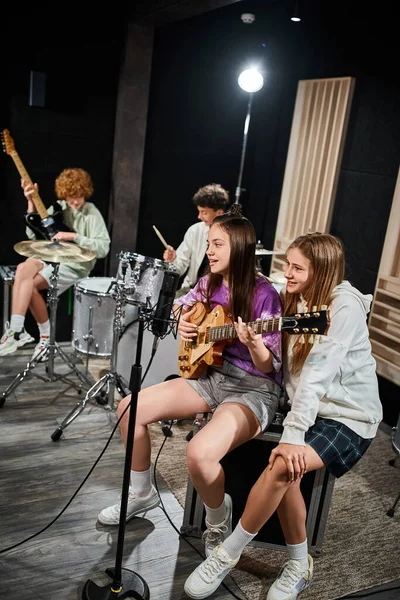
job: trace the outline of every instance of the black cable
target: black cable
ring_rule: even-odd
[[[54,517],[52,521],[39,531],[29,536],[22,541],[0,550],[0,554],[2,554],[20,546],[41,534],[52,526],[62,515],[68,508],[90,476],[107,449],[121,420],[130,406],[131,402],[130,401],[115,425],[103,449],[84,479],[62,510]],[[155,356],[156,350],[155,348],[152,353],[144,374],[141,379],[141,384],[143,383]]]
[[[120,422],[130,406],[130,401],[124,411],[116,423],[104,447],[87,474],[72,496],[64,507],[53,519],[50,523],[37,532],[29,536],[22,541],[0,550],[0,554],[2,554],[20,546],[41,534],[52,526],[62,515],[70,505],[90,476],[104,454],[108,447]],[[143,382],[153,359],[155,353],[153,353],[145,372],[141,380],[141,384]]]

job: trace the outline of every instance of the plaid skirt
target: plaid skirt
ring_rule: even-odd
[[[338,479],[351,469],[360,459],[366,451],[373,439],[365,439],[361,437],[344,424],[334,420],[317,417],[315,424],[309,429],[305,435],[305,442],[311,446],[321,458],[329,472]]]

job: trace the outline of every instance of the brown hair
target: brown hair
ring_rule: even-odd
[[[253,225],[244,217],[227,213],[215,217],[212,224],[220,226],[230,237],[229,278],[230,304],[229,308],[235,321],[239,315],[245,323],[250,321],[252,316],[253,299],[256,281],[255,249],[256,245],[256,234]],[[222,275],[210,273],[207,287],[205,291],[205,302],[209,307],[209,300],[217,286],[221,283]]]
[[[58,199],[64,199],[68,197],[75,198],[80,197],[89,198],[93,193],[94,189],[90,175],[82,169],[78,168],[70,168],[62,171],[55,181],[55,191]]]
[[[200,206],[204,208],[209,208],[215,210],[225,210],[229,201],[229,193],[220,184],[212,183],[200,188],[195,194],[192,199],[195,206]]]
[[[340,239],[330,234],[315,232],[299,236],[289,246],[286,253],[293,248],[298,248],[303,255],[310,261],[313,272],[310,284],[304,295],[307,302],[308,310],[312,310],[313,306],[319,307],[330,304],[334,288],[343,281],[345,273],[345,263],[344,248]],[[312,345],[307,343],[300,343],[301,336],[296,336],[294,341],[290,369],[295,374],[300,372],[309,353]],[[286,292],[284,302],[284,314],[288,315],[297,312],[297,304],[300,300],[300,295]],[[284,348],[287,353],[288,341],[288,335],[284,334]]]

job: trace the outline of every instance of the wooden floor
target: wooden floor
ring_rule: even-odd
[[[89,473],[109,438],[116,420],[114,411],[106,410],[94,400],[86,405],[85,409],[65,430],[59,442],[52,441],[51,436],[65,417],[83,398],[75,388],[63,394],[66,385],[61,381],[45,382],[33,376],[35,372],[46,377],[45,367],[39,364],[5,401],[0,411],[1,486],[0,495],[0,582],[0,597],[9,600],[55,600],[73,600],[82,598],[82,588],[88,579],[109,590],[110,579],[104,571],[115,566],[117,546],[118,527],[104,527],[96,522],[97,512],[117,499],[121,489],[125,453],[117,430],[100,461],[79,492],[62,515],[60,514]],[[173,528],[161,508],[154,509],[144,517],[132,519],[126,526],[122,566],[140,575],[148,585],[152,600],[186,597],[183,591],[184,580],[201,561],[196,548],[201,549],[200,539],[190,538],[191,547],[178,533],[182,522],[183,510],[163,481],[158,478],[157,482],[165,509],[178,531]],[[0,391],[1,395],[16,374],[24,369],[32,348],[24,348],[11,355],[0,358]],[[57,358],[54,369],[57,376],[69,369]],[[213,597],[222,599],[233,597],[223,586]],[[230,578],[227,583],[239,598],[244,598]],[[19,547],[5,552],[1,550],[22,543]],[[78,379],[74,373],[71,379],[77,383]]]
[[[87,597],[107,599],[110,581],[104,570],[115,567],[118,527],[103,527],[96,522],[98,512],[117,498],[121,490],[124,453],[118,430],[93,472],[89,475],[111,435],[116,419],[114,410],[105,409],[94,400],[88,403],[83,411],[65,430],[60,440],[54,442],[50,436],[75,406],[82,403],[83,395],[78,394],[78,379],[74,372],[70,378],[76,386],[66,392],[62,380],[44,381],[35,377],[35,373],[46,378],[45,365],[38,365],[5,401],[0,411],[0,482],[0,597],[9,600],[74,600],[82,598],[83,586],[88,579],[105,588]],[[195,538],[189,538],[190,544],[178,534],[184,511],[159,476],[157,482],[166,512],[177,529],[173,528],[162,509],[158,508],[127,523],[123,548],[123,567],[132,570],[143,578],[149,587],[151,600],[187,598],[183,591],[184,580],[200,562],[201,541]],[[32,351],[29,347],[0,359],[0,394],[4,392],[17,373],[24,369]],[[239,598],[244,598],[230,577],[212,597],[220,600],[233,597],[228,588]],[[397,582],[374,592],[373,598],[393,600],[400,598],[399,590],[390,590]],[[55,373],[57,377],[69,369],[58,357],[55,362]],[[357,595],[358,599],[370,597],[372,590],[365,590],[365,595]],[[69,501],[83,483],[74,500]],[[81,363],[76,368],[84,370]]]

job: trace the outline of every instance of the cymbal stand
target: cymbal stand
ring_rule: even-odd
[[[126,292],[125,281],[117,280],[114,285],[116,289],[115,296],[116,304],[113,322],[113,332],[112,349],[110,363],[110,370],[89,388],[85,396],[64,419],[51,436],[52,441],[58,441],[66,427],[76,418],[82,413],[86,406],[87,402],[99,396],[105,389],[107,393],[107,404],[104,405],[104,409],[109,410],[113,409],[115,388],[122,398],[128,395],[121,377],[116,371],[118,352],[118,345],[123,326],[123,307],[126,301]]]
[[[28,362],[24,370],[17,374],[15,378],[3,393],[0,399],[0,408],[2,407],[6,399],[25,379],[30,374],[45,382],[60,380],[75,388],[81,393],[83,384],[89,388],[91,382],[76,366],[69,357],[55,340],[56,323],[56,319],[58,300],[58,279],[59,263],[51,263],[53,268],[50,278],[50,284],[48,290],[48,304],[50,311],[50,329],[49,344],[33,359]],[[54,370],[54,362],[56,352],[61,359],[71,370],[65,374],[56,374]],[[32,371],[38,365],[36,364],[47,361],[46,369],[47,377]],[[73,373],[76,375],[80,383],[78,384],[67,377]]]

